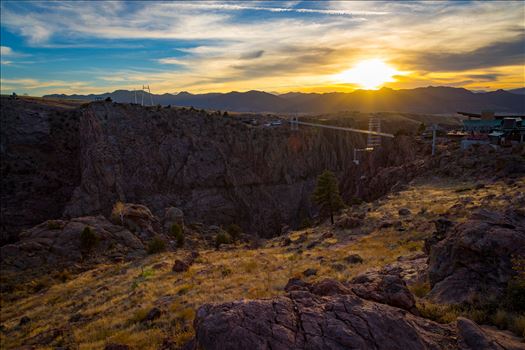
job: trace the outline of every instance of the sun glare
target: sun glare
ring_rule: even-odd
[[[383,61],[379,59],[371,59],[360,62],[352,68],[337,75],[336,78],[339,82],[350,83],[356,84],[365,89],[378,89],[382,84],[395,81],[394,76],[402,73],[387,64]]]

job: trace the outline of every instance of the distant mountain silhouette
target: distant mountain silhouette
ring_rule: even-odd
[[[259,91],[195,94],[184,92],[173,94],[152,95],[154,104],[184,106],[192,106],[196,108],[213,109],[243,112],[305,113],[322,113],[352,110],[367,112],[395,112],[440,114],[441,113],[453,113],[459,110],[477,112],[484,110],[492,110],[496,112],[525,113],[525,89],[515,89],[511,92],[503,90],[475,93],[464,88],[441,87],[430,87],[396,90],[385,88],[378,90],[359,90],[349,93],[307,93],[293,92],[285,94],[277,95]],[[52,98],[94,100],[111,97],[113,101],[125,103],[135,103],[135,96],[138,103],[142,101],[142,91],[117,90],[111,93],[83,95],[69,95],[57,94],[44,96],[44,98]],[[144,93],[144,104],[150,104],[150,97],[148,93]]]
[[[523,88],[519,88],[507,90],[505,90],[514,94],[525,95],[525,87]]]

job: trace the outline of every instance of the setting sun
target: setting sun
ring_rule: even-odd
[[[383,61],[379,59],[371,59],[360,62],[352,68],[341,73],[336,76],[336,80],[346,83],[351,83],[356,84],[365,89],[378,89],[382,84],[395,81],[394,76],[402,73],[387,64]]]

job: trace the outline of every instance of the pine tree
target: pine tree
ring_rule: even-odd
[[[312,197],[313,201],[320,206],[322,211],[327,212],[330,214],[331,223],[334,224],[333,214],[344,207],[344,203],[340,196],[339,192],[338,183],[337,179],[333,172],[325,170],[322,174],[318,176],[317,180],[317,184]]]

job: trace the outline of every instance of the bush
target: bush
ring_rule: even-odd
[[[125,205],[123,202],[117,201],[114,205],[112,209],[111,215],[111,219],[113,222],[123,226],[124,224],[124,215]]]
[[[313,224],[310,218],[307,217],[302,220],[299,228],[301,229],[305,229],[311,227],[312,227]]]
[[[242,231],[241,227],[233,223],[227,226],[226,230],[231,237],[231,238],[233,241],[237,241],[239,239],[242,232]]]
[[[222,244],[230,244],[231,242],[231,236],[226,232],[221,232],[217,234],[215,244],[217,248]]]
[[[430,289],[430,284],[427,282],[419,282],[415,283],[409,288],[414,295],[420,298],[424,297],[429,293]]]
[[[95,247],[98,243],[99,239],[98,237],[92,228],[88,226],[86,226],[83,230],[80,236],[81,246],[82,250],[89,251]]]
[[[182,247],[184,244],[184,235],[182,227],[177,223],[174,223],[170,228],[170,234],[176,241],[177,248],[178,247]]]
[[[51,220],[47,221],[47,228],[51,230],[61,229],[62,227],[60,223],[54,220]]]
[[[517,277],[509,281],[506,289],[505,300],[506,308],[510,310],[515,310],[513,311],[521,312],[525,311],[525,279]]]
[[[149,242],[147,250],[148,254],[154,254],[162,252],[166,250],[166,244],[164,240],[162,240],[159,236],[155,237]]]
[[[360,198],[356,197],[352,197],[350,200],[350,204],[353,205],[359,205],[365,202]]]

